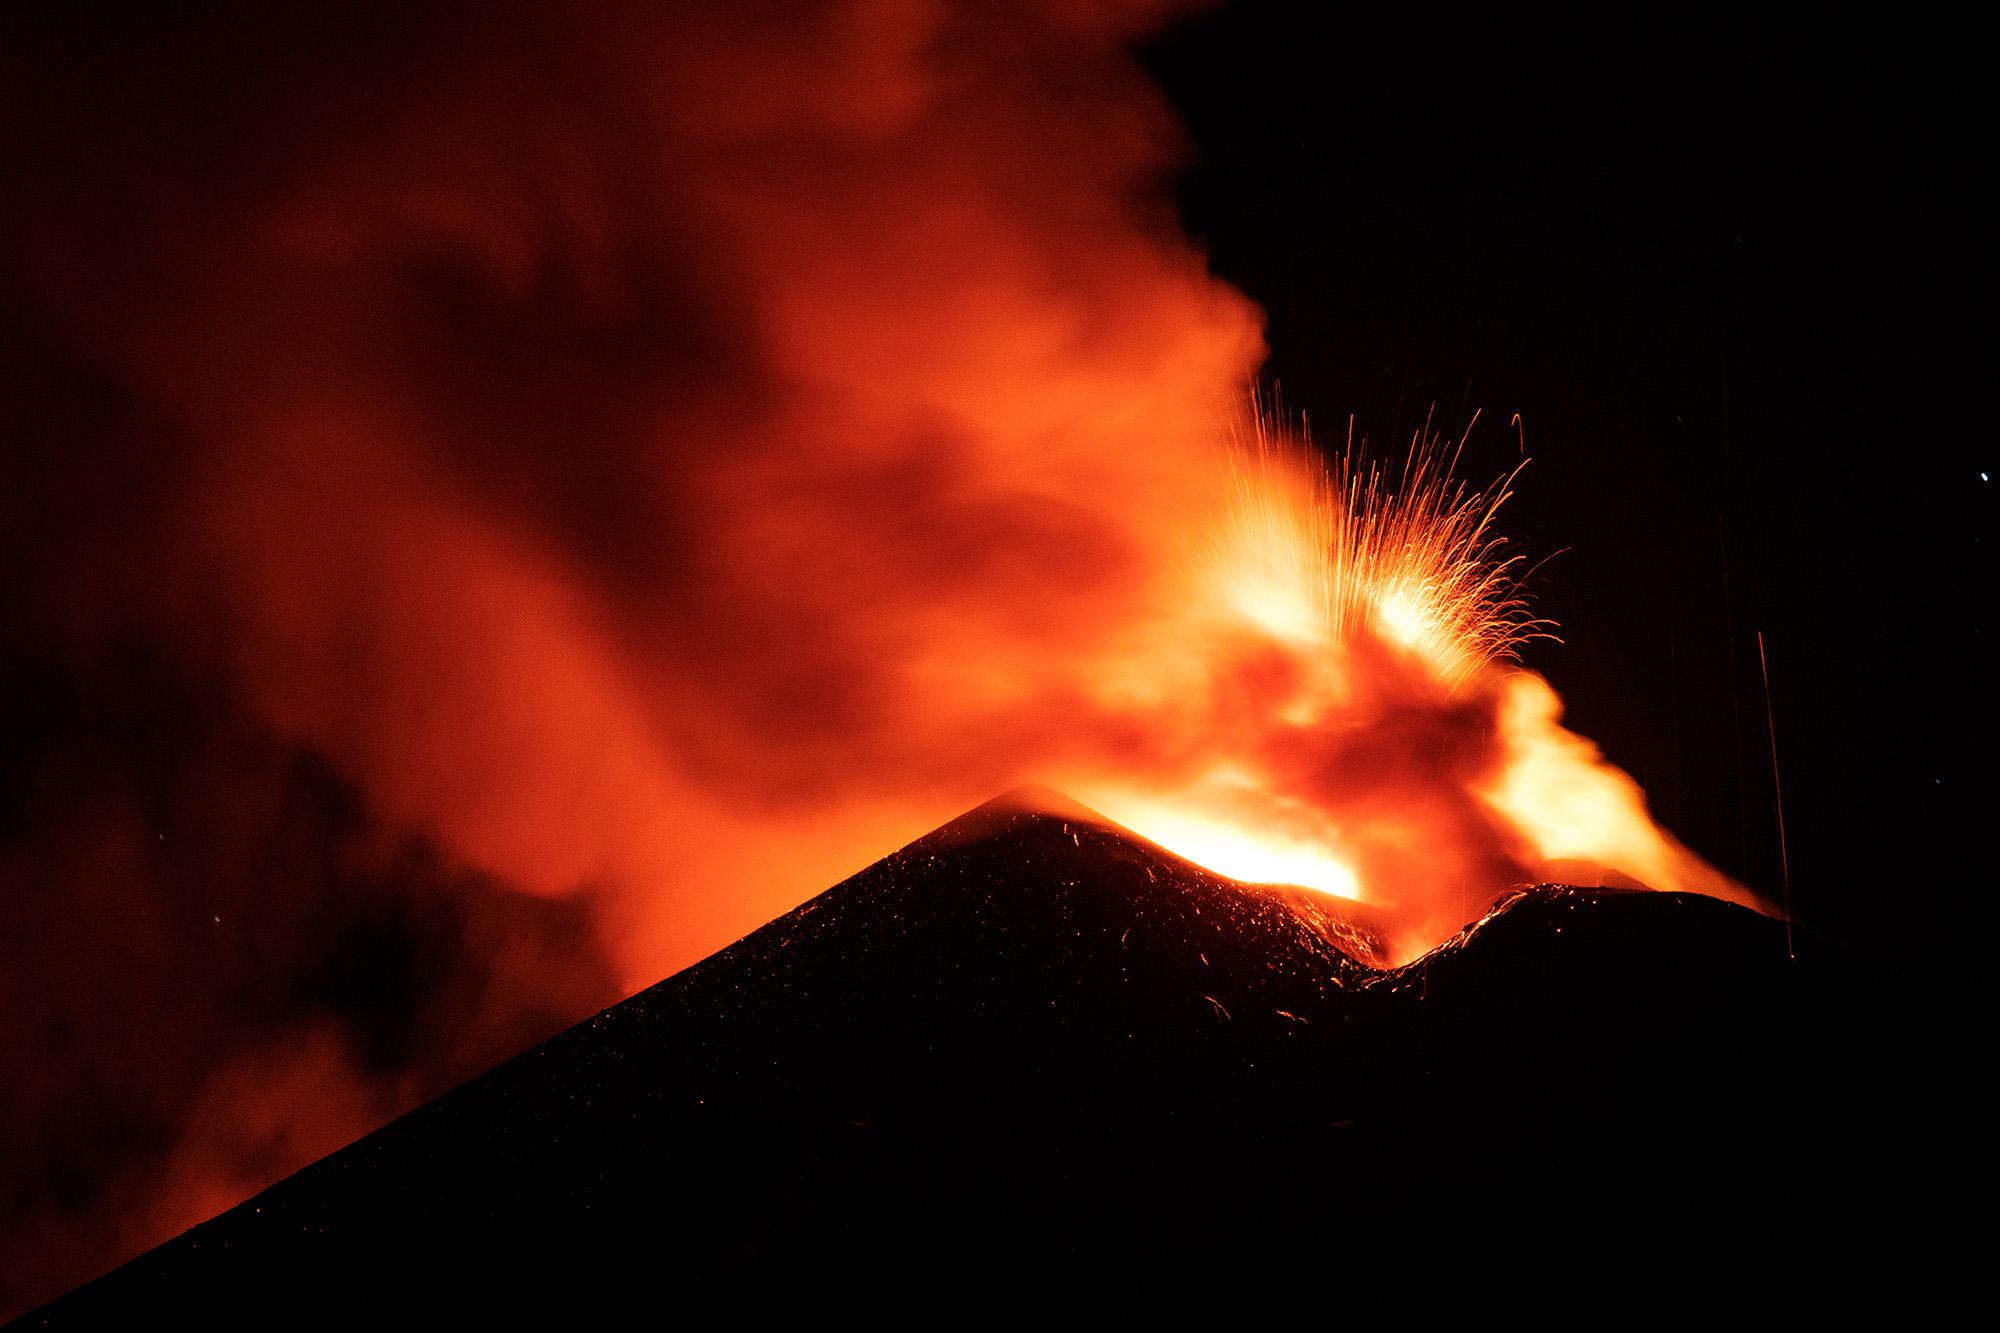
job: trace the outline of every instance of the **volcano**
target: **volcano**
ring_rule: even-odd
[[[554,1317],[568,1323],[630,1318],[980,1320],[1106,1310],[1248,1314],[1301,1301],[1330,1312],[1630,1314],[1684,1303],[1841,1301],[1857,1276],[1891,1274],[1879,1223],[1895,1207],[1884,1026],[1852,969],[1807,946],[1788,958],[1783,923],[1698,895],[1540,886],[1507,895],[1481,920],[1413,964],[1381,968],[1378,937],[1358,908],[1318,892],[1224,880],[1049,792],[1018,792],[967,813],[696,965],[587,1020],[24,1319],[69,1329],[178,1318],[213,1323]]]

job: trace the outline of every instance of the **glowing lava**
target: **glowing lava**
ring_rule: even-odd
[[[1296,884],[1352,900],[1363,897],[1355,871],[1340,857],[1335,845],[1304,830],[1287,835],[1264,820],[1246,820],[1219,812],[1228,806],[1228,797],[1200,787],[1170,797],[1103,789],[1092,792],[1106,815],[1185,858],[1231,878],[1254,883]]]
[[[1385,924],[1397,960],[1417,955],[1467,923],[1509,886],[1548,878],[1693,890],[1761,907],[1753,895],[1704,863],[1653,823],[1637,785],[1559,723],[1560,702],[1543,679],[1514,665],[1517,645],[1549,628],[1529,614],[1519,594],[1519,567],[1492,529],[1514,476],[1477,491],[1451,479],[1457,456],[1426,429],[1394,474],[1366,462],[1353,442],[1327,466],[1304,439],[1286,439],[1258,412],[1246,438],[1233,442],[1208,527],[1189,554],[1147,652],[1169,643],[1180,659],[1172,672],[1153,661],[1147,726],[1160,740],[1141,762],[1056,778],[1087,804],[1186,858],[1239,880],[1294,883],[1366,903]],[[1130,663],[1106,674],[1112,681],[1146,676],[1146,665]]]

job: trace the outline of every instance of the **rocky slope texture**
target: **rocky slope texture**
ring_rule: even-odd
[[[1329,1317],[1375,1312],[1643,1315],[1677,1304],[1833,1303],[1860,1273],[1895,1281],[1879,1220],[1899,1204],[1888,1021],[1839,967],[1787,959],[1781,923],[1693,896],[1539,887],[1513,895],[1456,939],[1409,967],[1376,970],[1368,926],[1320,895],[1224,881],[1050,796],[982,806],[715,955],[515,1059],[28,1318],[58,1328],[174,1312],[208,1322],[552,1316],[961,1320],[1117,1311],[1251,1316],[1302,1304]]]

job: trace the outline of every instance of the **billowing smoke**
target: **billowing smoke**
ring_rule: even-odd
[[[698,957],[1061,751],[1121,743],[1082,708],[1077,671],[1143,602],[1155,546],[1207,475],[1193,465],[1259,356],[1258,317],[1180,238],[1159,187],[1177,149],[1171,120],[1123,50],[1158,6],[891,4],[451,7],[10,15],[5,288],[8,360],[5,900],[7,1093],[3,1305],[49,1296],[556,1026]]]

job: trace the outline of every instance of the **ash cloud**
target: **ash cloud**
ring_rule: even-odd
[[[5,812],[9,1076],[5,1304],[47,1297],[562,1023],[701,955],[1044,760],[1127,745],[1130,720],[1093,716],[1078,677],[1146,607],[1161,546],[1207,479],[1209,431],[1259,357],[1258,315],[1179,237],[1158,187],[1178,148],[1164,108],[1123,51],[1160,6],[853,3],[744,15],[742,6],[424,7],[367,17],[346,7],[10,15],[4,243],[8,366]]]

